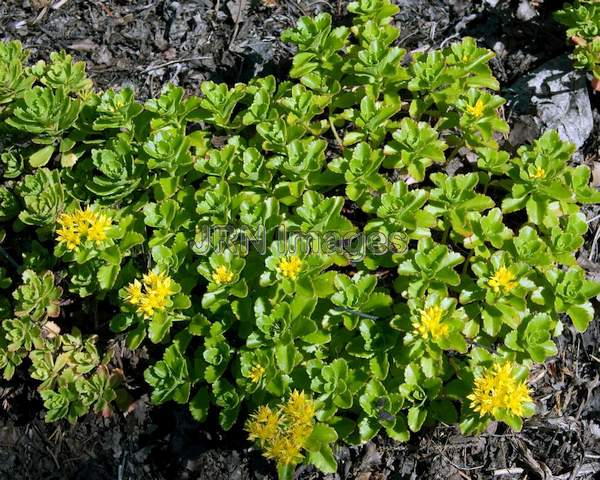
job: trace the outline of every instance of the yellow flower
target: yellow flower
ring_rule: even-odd
[[[263,440],[263,432],[264,426],[260,423],[254,420],[249,420],[246,424],[245,428],[248,433],[248,439],[252,441],[257,440]]]
[[[226,284],[230,283],[233,279],[234,275],[227,267],[223,266],[219,266],[212,274],[212,279],[215,284],[219,285]]]
[[[298,256],[294,255],[286,258],[281,259],[279,263],[278,268],[281,274],[285,277],[295,280],[297,277],[302,267],[302,262]]]
[[[312,423],[307,424],[302,422],[296,422],[291,425],[288,432],[289,437],[293,440],[295,444],[303,445],[313,431],[314,427]]]
[[[74,216],[77,222],[92,222],[95,220],[96,216],[95,212],[88,206],[84,210],[80,209],[74,213]]]
[[[507,362],[501,365],[496,363],[493,368],[489,369],[481,376],[475,379],[473,393],[467,397],[471,402],[471,406],[474,411],[479,413],[482,417],[489,414],[493,414],[495,409],[508,409],[513,415],[522,416],[524,413],[524,405],[533,401],[530,395],[529,389],[525,383],[517,381],[512,375],[513,367],[511,363]]]
[[[315,412],[315,407],[314,403],[311,399],[307,398],[305,394],[296,390],[294,390],[291,394],[289,399],[283,410],[285,414],[295,421],[306,424],[312,422]]]
[[[476,118],[480,118],[483,115],[485,106],[482,100],[478,99],[474,106],[468,105],[467,105],[466,109],[469,114]]]
[[[265,456],[276,461],[279,464],[290,465],[294,465],[300,462],[303,457],[300,451],[302,447],[294,443],[293,439],[283,436],[279,436],[268,446],[265,449]]]
[[[139,305],[141,302],[143,297],[142,290],[142,284],[136,279],[126,287],[127,295],[128,293],[127,300],[128,302],[134,305]]]
[[[147,292],[150,294],[155,294],[161,297],[167,297],[172,293],[172,282],[171,278],[167,276],[164,272],[157,274],[152,271],[143,276],[143,282]]]
[[[535,171],[531,176],[531,178],[538,179],[544,178],[546,174],[545,170],[542,168],[538,166],[537,166]]]
[[[79,246],[84,237],[91,241],[99,243],[107,239],[107,234],[106,232],[112,221],[109,217],[105,215],[97,214],[88,207],[84,210],[80,209],[70,214],[64,213],[59,217],[58,222],[61,228],[57,230],[57,240],[61,243],[66,243],[67,249],[74,250]]]
[[[77,228],[77,222],[74,214],[71,214],[63,213],[59,216],[58,221],[58,222],[62,227],[69,228]]]
[[[145,274],[144,274],[142,278],[144,286],[149,289],[155,288],[162,282],[162,278],[160,278],[165,276],[161,273],[157,274],[156,272],[152,271],[149,272]]]
[[[448,334],[449,326],[441,322],[443,311],[438,305],[422,310],[419,324],[417,326],[417,330],[421,336],[425,339],[430,337],[435,340],[438,340],[444,337]]]
[[[261,406],[250,418],[245,427],[249,434],[249,440],[258,440],[265,457],[275,460],[278,464],[289,465],[294,465],[300,462],[303,457],[302,450],[305,446],[306,441],[313,431],[314,425],[315,406],[313,401],[302,392],[294,390],[285,404],[279,405],[278,411],[273,411],[269,406]]]
[[[495,293],[499,293],[501,289],[504,294],[507,294],[519,284],[515,281],[516,277],[510,270],[503,266],[498,269],[495,273],[488,281],[488,285],[492,288]]]
[[[156,311],[162,311],[166,308],[167,304],[167,297],[159,294],[155,290],[150,290],[145,293],[140,302],[138,309],[139,313],[143,314],[146,318],[150,318],[154,315]]]
[[[82,234],[87,235],[88,229],[90,225],[94,223],[96,218],[96,214],[90,209],[91,208],[87,206],[85,210],[79,210],[74,213],[73,216],[78,225],[79,228]]]
[[[145,318],[152,318],[155,312],[154,307],[150,302],[147,296],[144,294],[141,298],[138,307],[137,312]]]
[[[512,375],[513,365],[509,362],[505,362],[501,364],[495,364],[493,369],[495,381],[499,383],[504,384],[512,380]]]
[[[65,243],[68,250],[75,250],[79,245],[81,241],[81,237],[79,233],[76,228],[72,227],[65,227],[56,231],[57,237],[59,243]]]
[[[158,274],[154,272],[149,272],[143,276],[142,283],[137,280],[129,284],[126,288],[128,302],[138,307],[137,312],[146,318],[150,318],[158,311],[164,311],[167,306],[169,297],[174,293],[172,289],[172,280],[163,272]]]
[[[246,429],[249,433],[249,440],[257,440],[262,443],[274,440],[278,435],[281,419],[281,415],[279,411],[273,411],[268,405],[262,405],[250,418],[246,425]]]
[[[104,215],[97,215],[95,219],[89,223],[89,226],[87,230],[87,236],[89,240],[94,241],[98,244],[107,239],[107,235],[106,231],[110,226],[112,222],[110,218]]]
[[[81,242],[81,233],[78,227],[78,225],[73,215],[64,213],[58,218],[58,223],[61,228],[56,231],[58,243],[65,243],[68,250],[75,250]]]
[[[258,383],[261,379],[265,372],[265,369],[260,365],[256,365],[258,366],[255,366],[250,370],[248,375],[252,382],[254,383]]]
[[[507,396],[507,407],[514,415],[521,416],[524,414],[524,410],[523,406],[525,402],[526,403],[533,402],[529,392],[529,388],[524,383],[520,383],[512,393],[512,394]]]
[[[261,423],[268,423],[271,418],[274,414],[274,413],[270,407],[266,405],[261,405],[253,416],[254,419]]]

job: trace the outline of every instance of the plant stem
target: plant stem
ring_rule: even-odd
[[[469,265],[471,259],[473,255],[471,254],[465,259],[462,270],[462,271],[463,276],[466,272]]]
[[[343,142],[338,133],[336,129],[333,121],[331,116],[328,117],[328,118],[331,129],[334,136],[336,140],[342,151],[344,150],[344,147]]]
[[[442,241],[441,243],[444,244],[446,244],[450,229],[450,225],[448,225],[445,230],[443,234]]]

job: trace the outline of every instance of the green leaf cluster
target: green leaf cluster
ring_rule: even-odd
[[[398,8],[386,0],[361,0],[351,3],[352,25],[335,27],[327,14],[303,18],[282,36],[298,48],[288,79],[256,78],[246,84],[201,83],[199,96],[186,96],[181,88],[168,84],[158,98],[139,103],[131,89],[95,91],[82,66],[63,52],[31,67],[19,42],[0,43],[0,145],[12,145],[0,153],[0,259],[9,259],[0,271],[0,366],[8,379],[27,357],[31,377],[39,380],[48,420],[74,420],[90,410],[106,414],[131,400],[106,340],[124,337],[129,350],[152,346],[150,364],[144,374],[152,401],[187,403],[194,418],[202,422],[214,411],[225,430],[265,405],[281,405],[296,389],[314,398],[318,425],[307,460],[330,472],[337,467],[329,444],[337,440],[359,444],[382,432],[399,441],[435,422],[458,423],[465,432],[482,432],[494,418],[519,428],[522,415],[505,415],[505,409],[480,415],[468,398],[482,371],[510,361],[523,383],[529,367],[557,353],[554,338],[570,323],[583,332],[595,315],[592,300],[600,291],[575,260],[588,227],[580,205],[600,202],[586,166],[571,166],[574,147],[551,131],[512,154],[500,144],[509,127],[500,112],[505,100],[494,93],[500,88],[488,65],[494,54],[467,38],[441,49],[410,53],[396,45],[400,33],[391,23]],[[291,475],[291,466],[279,465],[282,475]]]
[[[575,45],[573,57],[575,67],[581,69],[591,71],[595,79],[600,79],[600,3],[595,0],[577,0],[573,3],[565,4],[562,9],[555,12],[554,16],[556,20],[567,27],[566,34],[570,42]]]

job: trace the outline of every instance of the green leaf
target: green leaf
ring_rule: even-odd
[[[175,309],[182,310],[186,310],[190,308],[192,304],[190,297],[187,295],[181,294],[177,294],[173,299],[173,308]]]
[[[288,343],[286,344],[282,344],[276,345],[275,349],[275,353],[278,367],[280,368],[282,372],[287,373],[291,372],[294,366],[295,357],[296,353],[296,349],[292,343]]]
[[[370,370],[374,377],[380,380],[384,380],[387,376],[389,371],[389,363],[388,358],[386,353],[382,352],[378,352],[374,357],[369,360]]]
[[[129,349],[133,350],[137,349],[146,336],[146,326],[140,322],[136,328],[128,333],[127,340],[127,345]]]
[[[37,151],[29,157],[29,162],[32,168],[37,168],[42,167],[46,165],[50,160],[55,150],[55,145],[49,145]]]
[[[316,423],[310,436],[308,442],[315,442],[327,444],[337,441],[338,437],[336,431],[328,425],[321,423]]]
[[[154,313],[154,315],[152,318],[148,327],[148,335],[150,339],[153,343],[159,343],[163,340],[170,330],[172,325],[172,319],[169,315],[164,312]]]
[[[567,309],[567,313],[571,319],[576,329],[580,332],[584,332],[588,327],[594,316],[594,308],[590,302],[586,302],[585,304],[575,305],[572,306]]]
[[[389,427],[386,427],[386,433],[393,439],[400,442],[407,442],[410,438],[410,434],[405,416],[397,413],[393,426]]]
[[[331,447],[328,445],[323,445],[319,451],[313,451],[309,452],[308,459],[309,463],[316,466],[321,472],[326,473],[335,473],[337,470],[337,463],[333,454]]]
[[[210,404],[210,393],[206,387],[201,387],[191,400],[189,404],[189,408],[192,415],[195,420],[201,423],[205,421],[208,415]]]
[[[200,314],[195,314],[190,320],[188,328],[189,333],[196,336],[203,336],[209,334],[210,323],[204,315]]]
[[[235,423],[237,419],[239,412],[239,406],[234,408],[221,410],[219,414],[219,424],[223,430],[228,431]]]
[[[98,270],[97,278],[101,289],[106,290],[111,290],[114,286],[119,274],[120,270],[120,265],[119,264],[115,265],[105,265],[101,266]]]
[[[113,245],[103,250],[100,255],[102,259],[106,261],[110,264],[114,266],[116,265],[120,265],[122,259],[120,251],[118,247]]]
[[[319,298],[326,298],[330,296],[335,292],[334,282],[335,276],[338,274],[334,271],[328,271],[318,276],[313,280],[314,290],[316,294]]]
[[[371,417],[365,417],[358,423],[359,431],[359,439],[360,443],[364,443],[370,440],[378,433],[381,428],[381,426],[377,420]]]
[[[514,430],[518,432],[522,430],[522,421],[521,417],[512,414],[505,409],[495,409],[494,414],[498,420],[502,421],[508,425]]]
[[[124,236],[119,243],[119,248],[122,254],[130,249],[135,246],[143,244],[145,239],[143,235],[139,233],[131,231],[127,231]]]
[[[416,407],[411,407],[408,412],[408,416],[407,417],[408,421],[408,425],[411,431],[418,432],[425,421],[427,417],[427,410],[422,408]]]
[[[435,400],[430,403],[428,410],[430,414],[436,419],[448,425],[454,425],[458,420],[458,415],[455,407],[453,403],[447,400]]]
[[[317,302],[317,296],[312,293],[312,284],[309,280],[305,281],[300,280],[296,285],[296,294],[291,304],[291,310],[292,318],[295,319],[304,316],[309,317],[315,309]],[[306,288],[302,286],[310,286],[310,290]]]
[[[121,332],[125,330],[130,327],[133,323],[135,319],[134,314],[128,314],[120,313],[112,318],[110,324],[110,330],[117,332]]]

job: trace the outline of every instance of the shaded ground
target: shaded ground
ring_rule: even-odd
[[[0,39],[18,38],[33,51],[34,59],[45,58],[54,50],[64,49],[86,62],[98,87],[134,85],[141,98],[156,95],[165,82],[172,81],[195,92],[199,83],[207,78],[230,82],[245,81],[259,74],[286,72],[292,50],[278,39],[281,31],[294,25],[298,17],[326,11],[332,13],[338,23],[345,20],[346,0],[83,0],[4,0],[0,6]],[[557,25],[548,19],[548,12],[555,10],[561,2],[545,0],[537,9],[538,16],[528,22],[516,16],[518,2],[503,0],[494,9],[486,2],[473,2],[465,0],[396,0],[402,9],[396,20],[402,31],[399,43],[409,49],[434,47],[465,34],[472,35],[499,54],[499,61],[495,62],[496,73],[501,81],[509,81],[564,48],[563,36],[557,34]]]
[[[63,48],[86,61],[98,87],[134,85],[140,97],[155,96],[165,82],[172,81],[196,93],[199,82],[207,78],[232,82],[249,80],[253,75],[286,72],[292,51],[278,40],[282,30],[293,25],[300,15],[331,11],[339,22],[344,22],[345,0],[281,0],[273,6],[248,0],[66,0],[10,0],[0,3],[0,39],[20,38],[36,58],[47,58],[50,51]],[[397,444],[381,436],[361,447],[340,447],[337,452],[340,468],[336,478],[364,480],[395,479],[584,479],[599,478],[600,466],[600,323],[597,319],[587,333],[580,335],[568,330],[559,340],[559,355],[532,373],[539,414],[525,424],[523,432],[516,434],[496,425],[480,438],[460,436],[455,427],[440,426],[417,435],[407,444]],[[274,471],[256,452],[249,451],[239,427],[224,435],[214,424],[199,425],[192,420],[186,408],[171,404],[152,408],[143,397],[130,414],[104,419],[90,415],[73,427],[66,423],[44,424],[41,403],[26,373],[21,371],[13,381],[0,384],[0,479],[92,479],[271,479]],[[504,86],[547,60],[567,51],[561,31],[548,15],[563,2],[537,1],[533,10],[522,7],[527,1],[397,0],[402,9],[397,21],[402,30],[401,44],[409,50],[433,48],[467,33],[498,54],[492,66]],[[579,262],[593,275],[600,277],[599,218],[590,222],[590,232]],[[598,161],[600,121],[598,97],[595,101],[595,131],[584,148],[585,162]],[[308,467],[298,472],[301,479],[324,478]],[[586,209],[590,221],[600,213],[598,208]]]

